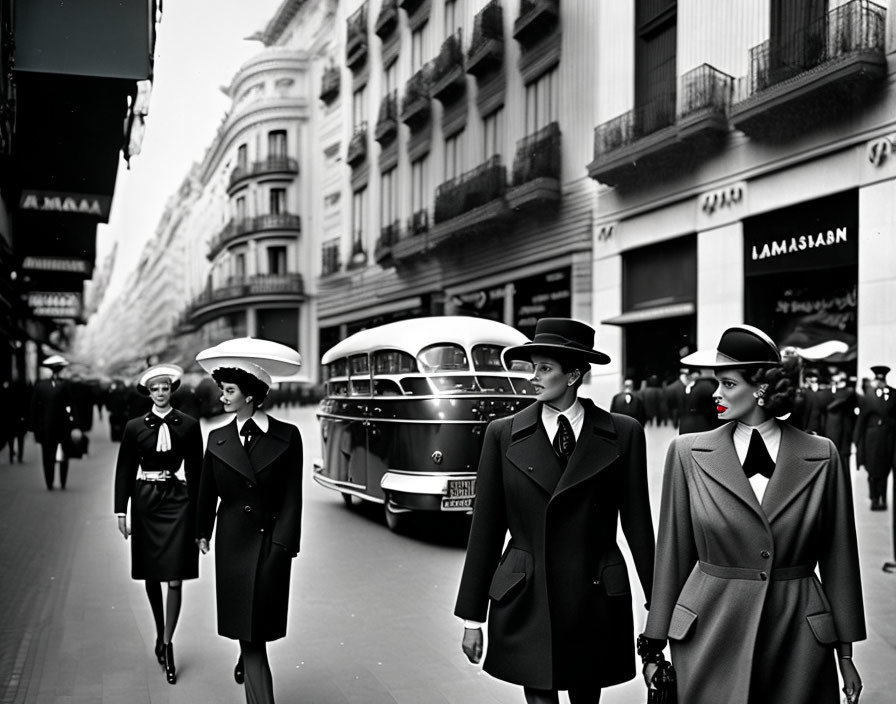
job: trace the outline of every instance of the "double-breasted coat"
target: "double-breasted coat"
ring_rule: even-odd
[[[478,469],[474,516],[454,614],[462,618],[488,623],[488,645],[483,669],[501,680],[541,689],[566,689],[590,685],[609,686],[635,677],[631,587],[625,561],[616,540],[620,519],[645,595],[651,593],[654,541],[648,495],[644,431],[632,418],[603,411],[587,399],[579,399],[585,410],[582,430],[566,469],[562,470],[541,420],[541,403],[533,404],[515,415],[492,421],[487,428]],[[501,554],[508,530],[511,538]]]
[[[676,438],[670,446],[665,466],[653,593],[645,633],[649,638],[670,639],[671,658],[678,677],[678,701],[694,704],[786,702],[790,704],[836,704],[839,698],[834,644],[862,640],[866,636],[851,488],[832,441],[783,424],[778,458],[760,505],[737,456],[732,437],[734,424],[729,423],[713,431]]]
[[[302,439],[297,427],[270,417],[268,431],[257,438],[249,452],[243,447],[234,421],[212,431],[209,435],[202,468],[197,513],[197,537],[210,540],[216,527],[215,554],[218,633],[225,637],[256,642],[276,640],[286,635],[291,562],[300,548],[302,489]]]
[[[896,389],[889,387],[886,400],[874,390],[866,394],[859,403],[859,413],[857,417],[854,432],[857,465],[864,465],[870,477],[880,479],[887,477],[894,462],[894,445],[896,445]]]
[[[199,421],[172,408],[163,420],[152,412],[128,421],[123,432],[116,465],[114,493],[114,512],[124,514],[131,502],[131,528],[132,578],[160,581],[198,578],[198,551],[194,542],[195,508],[199,486],[202,457],[202,439]],[[139,471],[176,473],[183,463],[186,490],[173,484],[155,484],[140,487],[137,480]],[[167,425],[171,441],[171,449],[162,453],[156,450],[159,428],[163,422]]]

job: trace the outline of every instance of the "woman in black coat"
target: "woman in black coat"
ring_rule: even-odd
[[[132,578],[144,581],[156,625],[155,656],[165,669],[168,682],[175,685],[176,677],[172,641],[182,604],[182,580],[198,578],[198,553],[194,538],[195,506],[202,455],[202,440],[199,422],[171,407],[170,398],[183,372],[177,365],[162,364],[151,367],[142,374],[137,386],[141,393],[151,398],[154,407],[147,414],[131,419],[124,428],[115,473],[114,508],[118,518],[118,528],[126,541],[131,536]],[[161,586],[163,581],[168,583],[167,610],[163,607]],[[184,470],[185,483],[175,475],[182,465]],[[126,516],[130,502],[131,524],[129,529]]]
[[[572,704],[598,702],[602,688],[635,677],[632,595],[626,564],[616,539],[620,519],[645,595],[651,592],[654,542],[648,494],[644,431],[633,418],[604,411],[576,394],[591,363],[606,364],[610,357],[593,349],[594,330],[577,320],[543,319],[537,323],[534,341],[504,351],[504,361],[527,360],[534,364],[532,382],[539,401],[515,415],[493,421],[487,428],[478,470],[473,521],[454,614],[466,621],[462,647],[470,662],[478,663],[483,653],[482,621],[488,621],[489,645],[483,668],[495,677],[522,686],[529,704],[558,703],[558,690],[568,690]]]
[[[247,702],[274,703],[272,677],[265,644],[286,636],[291,561],[300,551],[303,443],[298,428],[267,415],[261,407],[273,380],[263,366],[266,362],[256,357],[238,359],[239,343],[227,360],[215,355],[215,347],[196,356],[201,365],[209,371],[221,390],[221,401],[226,411],[235,414],[235,420],[209,433],[199,492],[197,531],[201,553],[208,553],[213,530],[217,524],[215,569],[219,635],[239,641],[241,654],[235,673],[237,683],[245,679]],[[251,352],[257,343],[273,344],[258,340],[245,340],[241,346]],[[295,357],[298,370],[298,353],[285,349]]]

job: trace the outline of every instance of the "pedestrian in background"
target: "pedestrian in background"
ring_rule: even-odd
[[[713,393],[716,386],[714,379],[703,370],[696,368],[690,368],[688,375],[688,379],[680,393],[677,404],[679,413],[679,434],[703,432],[716,428],[720,424],[717,415],[713,398]]]
[[[666,406],[664,394],[659,378],[655,374],[651,374],[645,380],[639,393],[644,405],[646,423],[654,422],[658,425],[665,425],[668,419],[668,413]]]
[[[820,383],[818,370],[810,367],[804,371],[804,384],[801,390],[802,399],[801,408],[801,417],[800,428],[811,434],[824,434],[826,408],[832,400],[832,395],[829,389]]]
[[[125,424],[129,421],[128,414],[130,390],[124,380],[120,378],[114,378],[106,395],[105,403],[108,414],[111,442],[121,442]]]
[[[532,383],[538,401],[517,414],[494,420],[487,427],[478,468],[473,520],[454,614],[465,620],[462,649],[471,663],[479,663],[485,644],[481,626],[487,619],[489,643],[483,669],[496,678],[522,686],[528,704],[557,704],[559,690],[568,690],[572,704],[597,703],[602,688],[634,678],[632,593],[625,561],[616,540],[620,519],[645,595],[651,593],[654,539],[648,495],[644,430],[629,416],[611,414],[577,394],[591,364],[608,364],[609,356],[593,348],[594,329],[576,320],[548,317],[537,322],[533,342],[503,350],[505,365],[519,359],[533,363]]]
[[[32,388],[24,379],[19,378],[11,380],[8,390],[6,414],[7,412],[9,455],[11,465],[17,457],[19,463],[23,462],[24,445],[28,427],[28,416],[31,400]]]
[[[844,471],[849,475],[853,439],[856,422],[856,411],[858,403],[858,397],[854,386],[849,386],[846,372],[841,369],[837,369],[831,378],[830,393],[830,400],[825,410],[824,435],[833,441],[838,450]]]
[[[896,391],[887,384],[886,378],[891,368],[882,364],[870,368],[874,376],[868,391],[861,400],[855,428],[856,459],[857,467],[861,470],[867,470],[868,476],[870,507],[872,511],[887,511],[886,491],[889,475],[894,463],[894,449],[896,449]]]
[[[764,701],[794,704],[835,704],[839,701],[837,663],[848,703],[857,702],[863,685],[853,662],[852,643],[866,637],[850,479],[841,469],[839,453],[828,438],[810,435],[776,419],[790,410],[797,382],[794,369],[783,364],[776,345],[758,328],[739,324],[724,331],[716,350],[699,350],[682,362],[714,369],[718,384],[714,395],[719,417],[726,425],[712,431],[679,437],[670,444],[664,473],[654,584],[645,633],[639,640],[646,682],[650,685],[667,638],[671,641],[671,660],[677,675],[677,697],[682,704],[757,704]]]
[[[646,423],[647,418],[644,403],[639,394],[634,391],[634,384],[632,379],[625,379],[623,383],[623,390],[611,398],[610,413],[616,413],[623,414],[633,418],[643,427]]]
[[[54,490],[55,464],[59,463],[59,481],[61,490],[66,488],[69,466],[69,455],[71,451],[72,432],[80,427],[69,382],[61,376],[61,372],[70,363],[60,355],[51,355],[45,359],[42,366],[49,370],[50,377],[39,380],[35,386],[32,396],[28,425],[34,434],[36,442],[41,446],[42,466],[47,490]]]
[[[680,402],[686,388],[690,382],[690,371],[686,368],[681,368],[676,378],[664,385],[663,392],[669,419],[674,427],[678,429],[680,417]],[[682,350],[687,350],[689,348],[682,348]],[[687,353],[683,351],[682,355]]]
[[[167,681],[173,685],[177,680],[172,641],[182,606],[182,581],[198,578],[198,552],[195,540],[195,508],[202,457],[202,439],[199,421],[171,407],[170,398],[180,381],[182,368],[171,364],[160,364],[147,369],[137,381],[137,390],[151,399],[154,407],[146,414],[129,420],[124,429],[115,470],[114,507],[118,522],[118,528],[125,540],[131,537],[131,577],[144,581],[156,628],[155,657],[165,670]],[[161,582],[167,582],[167,599],[163,607]],[[131,512],[130,528],[126,523],[129,504]],[[184,479],[176,475],[182,466]]]
[[[274,375],[289,375],[299,370],[301,357],[288,347],[267,341],[247,338],[229,341],[200,353],[196,359],[218,384],[225,411],[234,415],[234,420],[210,432],[203,464],[198,507],[197,534],[201,553],[207,554],[216,523],[215,561],[218,635],[239,640],[241,655],[233,674],[238,683],[245,682],[246,700],[251,704],[274,704],[272,676],[265,644],[286,636],[291,563],[300,548],[303,450],[299,428],[269,416],[262,408]]]

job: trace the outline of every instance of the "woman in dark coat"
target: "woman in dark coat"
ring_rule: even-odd
[[[115,474],[114,509],[118,517],[118,528],[126,541],[131,536],[132,578],[144,581],[156,625],[155,655],[165,670],[168,683],[177,683],[172,641],[182,604],[182,580],[198,578],[198,553],[194,537],[195,508],[202,454],[202,440],[199,421],[172,408],[170,404],[171,393],[179,382],[182,371],[177,365],[161,364],[147,369],[140,377],[137,388],[153,402],[153,408],[148,413],[128,421],[123,432]],[[161,582],[167,582],[167,611],[163,606]],[[127,525],[126,514],[130,502],[132,526]],[[175,476],[182,465],[185,482]]]
[[[504,361],[527,360],[535,365],[532,380],[539,401],[516,415],[494,421],[488,425],[479,464],[473,521],[454,614],[466,621],[462,648],[471,662],[479,662],[483,651],[482,621],[488,621],[489,645],[483,668],[495,677],[523,686],[527,703],[557,703],[559,690],[568,690],[572,704],[597,702],[602,688],[635,677],[631,587],[625,561],[616,540],[620,518],[645,595],[651,592],[654,539],[648,495],[643,427],[628,416],[611,414],[576,394],[591,363],[606,364],[610,358],[593,348],[594,330],[577,320],[543,319],[537,323],[534,341],[504,351]],[[511,539],[503,549],[508,531]]]
[[[297,427],[269,416],[260,408],[273,381],[265,366],[278,373],[275,361],[244,356],[260,346],[270,354],[271,342],[249,339],[225,343],[197,355],[197,361],[211,373],[220,388],[224,410],[235,415],[234,421],[215,429],[209,434],[200,487],[197,532],[201,553],[208,553],[213,530],[217,524],[215,557],[218,635],[239,640],[241,655],[234,674],[238,682],[245,680],[247,702],[274,703],[272,677],[265,644],[286,636],[291,562],[299,551],[301,528],[303,442]],[[297,352],[276,344],[294,358],[293,371],[297,371],[300,360]]]
[[[862,684],[852,660],[852,643],[866,637],[851,488],[835,446],[828,438],[810,435],[776,419],[790,409],[795,391],[795,370],[785,367],[776,345],[761,331],[748,325],[726,329],[716,350],[699,351],[681,361],[714,369],[718,384],[714,401],[723,426],[711,431],[679,437],[671,443],[666,459],[651,606],[644,635],[639,640],[645,680],[650,685],[667,638],[671,641],[671,660],[677,674],[677,701],[688,704],[763,704],[770,701],[791,704],[837,704],[838,664],[848,702],[857,703]]]

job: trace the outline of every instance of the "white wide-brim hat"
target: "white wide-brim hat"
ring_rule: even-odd
[[[164,363],[152,366],[145,370],[140,376],[137,382],[137,388],[139,392],[145,395],[149,395],[148,385],[151,380],[162,377],[168,378],[171,384],[171,390],[174,391],[179,384],[184,372],[180,366],[173,364]]]
[[[285,345],[267,340],[245,337],[228,340],[198,353],[195,359],[208,374],[220,368],[237,368],[251,374],[269,386],[278,378],[295,376],[302,364],[301,355],[295,350]]]
[[[54,354],[46,358],[42,363],[43,366],[48,367],[64,367],[69,365],[69,363],[65,358],[58,354]]]

